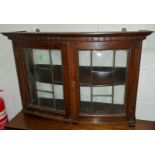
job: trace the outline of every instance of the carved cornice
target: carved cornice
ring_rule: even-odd
[[[146,38],[143,36],[127,37],[41,37],[35,36],[37,37],[33,36],[32,37],[28,36],[9,36],[8,38],[15,41],[44,41],[57,42],[55,41],[62,42],[67,41],[71,41],[75,42],[73,41],[88,42],[99,42],[114,41],[129,40],[142,40]]]
[[[23,32],[5,33],[1,33],[4,35],[8,36],[9,39],[16,41],[42,41],[59,42],[70,41],[91,42],[100,42],[113,41],[130,40],[141,40],[145,39],[145,37],[151,33],[153,33],[150,31],[145,31],[147,32],[143,32],[121,33],[33,33]]]

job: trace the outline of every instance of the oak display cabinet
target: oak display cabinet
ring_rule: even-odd
[[[135,117],[136,99],[139,71],[142,43],[146,36],[151,34],[151,31],[137,31],[133,32],[117,32],[95,33],[57,33],[29,32],[18,32],[2,33],[12,40],[15,59],[18,76],[23,107],[23,112],[45,118],[49,118],[72,123],[90,123],[94,124],[111,123],[127,123],[131,126],[135,126]]]

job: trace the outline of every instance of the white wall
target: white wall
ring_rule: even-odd
[[[137,101],[137,106],[136,115],[137,119],[150,120],[155,120],[155,94],[154,96],[155,88],[155,42],[155,33],[150,36],[144,41],[143,48],[141,64],[140,75],[138,94]],[[11,42],[4,36],[0,35],[0,89],[4,89],[4,92],[0,94],[5,100],[6,104],[6,109],[10,120],[22,109],[18,83],[17,78],[14,59]],[[155,25],[104,25],[100,24],[100,25],[95,24],[83,25],[40,25],[35,24],[31,25],[0,25],[0,32],[19,31],[23,30],[26,31],[35,31],[36,28],[38,28],[42,31],[51,31],[51,32],[55,31],[59,32],[66,31],[87,31],[85,32],[91,31],[95,32],[96,31],[120,31],[124,26],[129,30],[141,30],[139,29],[148,30],[155,30]]]

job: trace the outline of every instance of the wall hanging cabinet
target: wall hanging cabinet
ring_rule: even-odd
[[[41,117],[54,119],[67,122],[80,123],[127,123],[131,126],[135,126],[135,115],[136,99],[139,71],[142,43],[146,36],[151,34],[151,31],[139,31],[135,32],[118,32],[96,33],[46,33],[36,32],[32,33],[28,32],[20,32],[2,33],[12,40],[15,59],[18,76],[23,107],[24,112],[32,115],[36,115]]]

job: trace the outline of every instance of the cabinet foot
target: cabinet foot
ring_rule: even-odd
[[[129,123],[129,127],[135,127],[136,123],[134,120],[133,122],[131,122]]]

